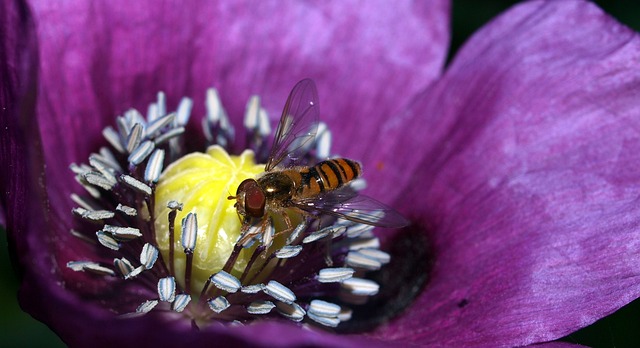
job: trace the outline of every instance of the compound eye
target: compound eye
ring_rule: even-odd
[[[256,217],[262,217],[264,214],[266,199],[265,194],[255,180],[251,179],[243,181],[239,187],[243,189],[245,193],[244,200],[245,207],[245,211],[249,216]]]
[[[253,183],[257,184],[255,180],[253,179],[246,179],[242,181],[238,187],[236,193],[236,195],[241,195],[239,194],[246,191],[247,184],[248,185],[250,185],[252,183]]]

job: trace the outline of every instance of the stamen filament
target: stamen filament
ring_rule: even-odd
[[[174,256],[175,244],[175,236],[174,229],[175,219],[177,214],[176,209],[173,209],[169,212],[168,217],[169,223],[168,227],[169,231],[169,262],[170,274],[175,274],[175,260]]]
[[[188,293],[192,292],[191,291],[191,277],[192,273],[193,257],[193,253],[194,252],[185,250],[186,257],[185,276],[184,275],[185,283],[185,291]]]
[[[265,252],[266,248],[264,245],[260,245],[255,249],[240,278],[240,281],[243,282],[248,275],[250,270],[252,270],[254,262],[257,260],[259,256]]]

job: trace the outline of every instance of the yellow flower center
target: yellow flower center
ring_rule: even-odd
[[[184,289],[186,260],[181,243],[181,221],[189,213],[197,214],[198,228],[196,246],[194,251],[191,280],[191,289],[202,289],[208,278],[222,269],[239,237],[242,225],[234,206],[235,200],[226,199],[230,195],[235,195],[238,185],[244,180],[255,176],[264,170],[264,165],[255,164],[253,151],[245,150],[240,156],[230,156],[222,147],[215,145],[208,148],[206,153],[192,153],[172,163],[162,174],[155,190],[154,213],[154,221],[157,245],[165,262],[170,262],[169,251],[169,223],[168,216],[171,210],[166,206],[172,200],[183,204],[183,209],[177,212],[174,227],[174,254],[173,259],[176,279]],[[253,248],[243,250],[235,263],[231,273],[237,276],[241,275],[252,253]]]

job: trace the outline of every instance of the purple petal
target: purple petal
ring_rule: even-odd
[[[21,295],[28,293],[34,284],[38,284],[43,277],[50,277],[55,268],[50,261],[47,247],[51,241],[43,237],[47,230],[48,205],[42,203],[46,200],[43,163],[38,131],[38,121],[35,117],[36,76],[38,60],[37,40],[34,23],[29,10],[25,4],[19,1],[5,1],[0,4],[0,161],[5,169],[0,172],[0,183],[2,187],[0,200],[6,225],[9,243],[16,261],[22,266],[22,277],[25,286],[21,289]],[[30,306],[30,302],[26,301],[22,304],[33,313],[37,313],[38,309]],[[49,293],[44,291],[37,295],[45,298]]]
[[[37,121],[34,122],[33,99],[35,95],[35,83],[37,60],[37,48],[33,22],[25,5],[19,2],[3,2],[0,6],[0,162],[3,166],[0,176],[1,191],[0,202],[2,221],[9,233],[9,241],[14,244],[13,233],[23,233],[28,229],[41,227],[46,208],[41,205],[41,185],[28,185],[29,182],[40,182],[42,171],[41,150],[39,145]],[[34,219],[29,219],[30,214],[35,214]],[[25,241],[17,241],[22,247]]]
[[[423,150],[425,158],[417,163],[400,163],[403,174],[414,173],[409,189],[399,193],[406,210],[421,217],[434,251],[431,280],[407,313],[372,335],[379,338],[446,345],[523,345],[554,340],[610,314],[640,295],[640,262],[639,206],[640,182],[637,167],[640,155],[639,80],[640,44],[638,34],[621,25],[592,4],[581,1],[534,1],[515,7],[478,32],[461,51],[442,80],[401,119],[412,130],[389,151],[389,155],[406,149]]]
[[[2,203],[3,200],[0,200],[0,228],[2,228],[6,229],[6,222],[5,209]]]

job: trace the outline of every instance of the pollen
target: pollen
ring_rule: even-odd
[[[182,210],[177,212],[173,227],[177,234],[174,240],[174,249],[181,251],[174,254],[173,261],[174,276],[181,286],[185,287],[186,254],[182,252],[181,238],[182,222],[189,213],[197,215],[197,228],[196,247],[194,248],[191,281],[191,289],[201,289],[212,274],[220,272],[233,251],[234,245],[240,236],[241,224],[233,201],[226,198],[234,193],[239,184],[245,179],[253,177],[264,170],[264,165],[255,164],[253,151],[247,150],[238,156],[231,156],[218,144],[209,147],[205,153],[191,153],[172,163],[161,175],[155,190],[154,209],[154,223],[156,234],[156,241],[164,260],[171,260],[169,242],[169,221],[167,217],[171,210],[168,206],[170,201],[177,201],[183,204]],[[247,266],[252,253],[252,249],[245,249],[240,253],[231,273],[239,277]]]

